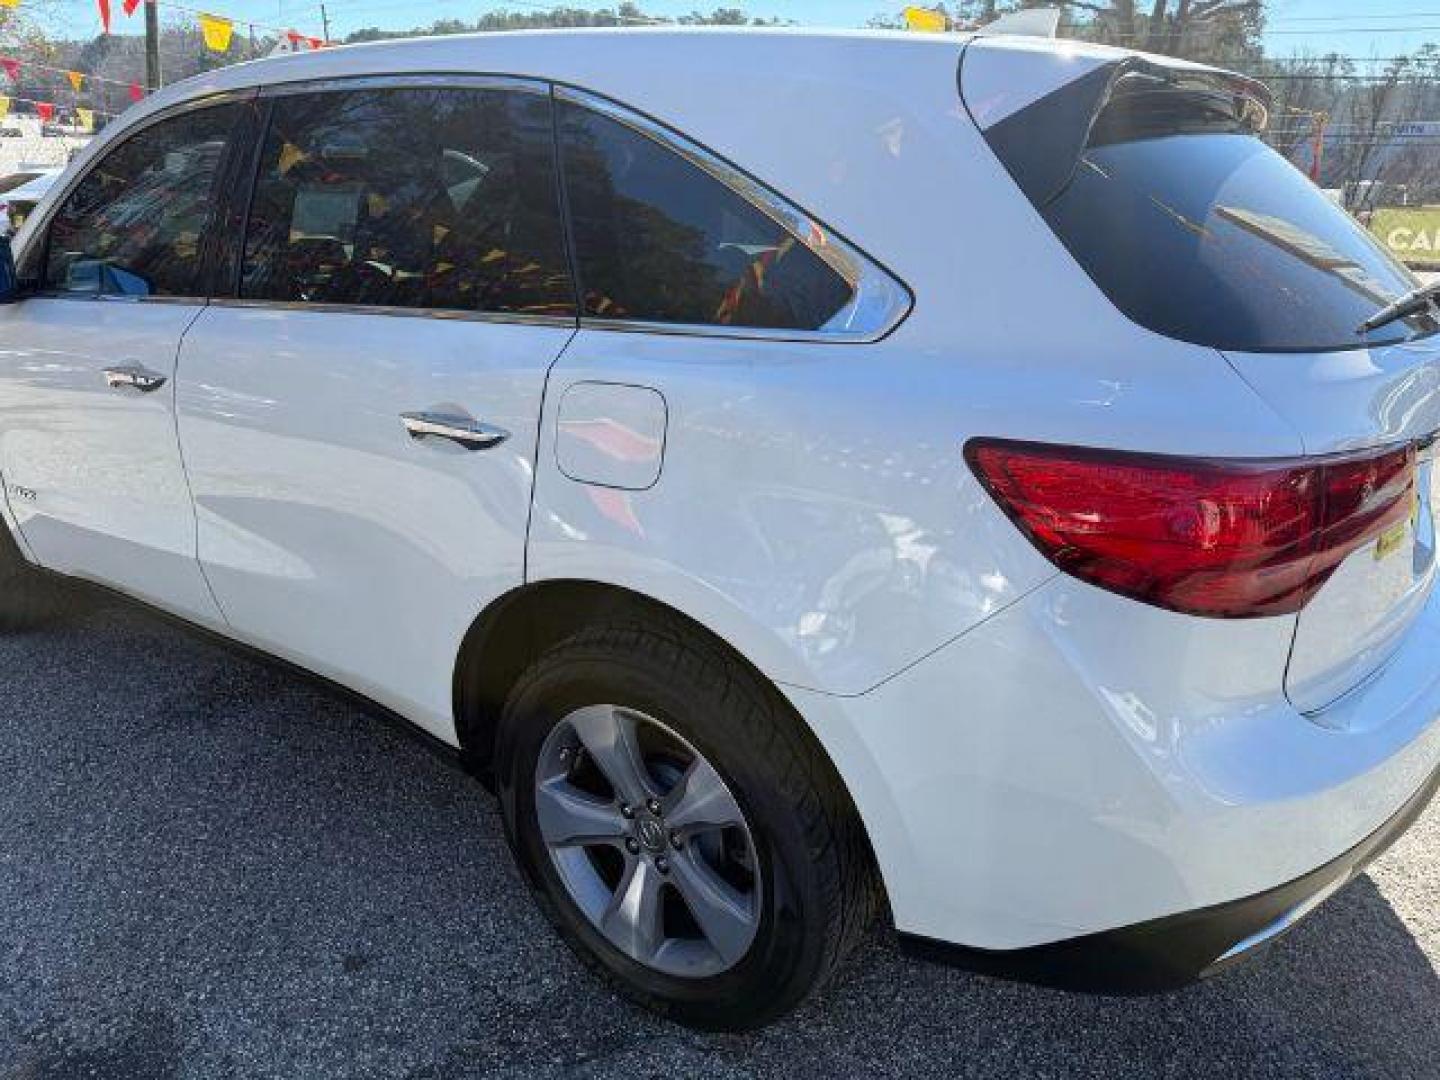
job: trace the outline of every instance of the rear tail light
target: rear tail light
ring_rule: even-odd
[[[1353,456],[1260,461],[1195,459],[977,438],[966,445],[966,459],[989,492],[1038,550],[1063,571],[1104,589],[1171,610],[1212,617],[1245,618],[1295,613],[1305,606],[1347,556],[1400,523],[1411,513],[1416,489],[1416,451],[1412,445]]]

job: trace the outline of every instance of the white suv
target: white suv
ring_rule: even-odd
[[[542,906],[579,953],[640,999],[689,1023],[735,1028],[772,1019],[818,985],[872,921],[890,921],[906,944],[988,970],[1083,987],[1164,988],[1209,972],[1271,939],[1351,877],[1420,813],[1440,766],[1440,639],[1430,445],[1440,423],[1440,324],[1412,278],[1256,134],[1266,122],[1265,90],[1244,78],[1163,58],[1015,37],[664,30],[490,34],[337,49],[226,68],[164,90],[99,135],[22,230],[0,320],[0,468],[14,549],[10,614],[32,590],[27,564],[100,582],[365,694],[460,752],[499,792],[512,846]]]

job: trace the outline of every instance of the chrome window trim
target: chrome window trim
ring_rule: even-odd
[[[851,300],[822,326],[811,331],[617,319],[579,315],[583,328],[746,339],[866,343],[884,339],[908,315],[914,304],[913,293],[904,283],[856,247],[754,177],[669,126],[604,96],[571,85],[554,83],[554,98],[601,114],[620,123],[682,157],[767,216],[830,267],[851,287]]]
[[[112,293],[71,292],[62,290],[49,290],[25,294],[25,300],[38,299],[133,304],[171,304],[203,307],[210,303],[209,298],[196,296],[164,295],[160,296],[148,296]]]
[[[344,314],[378,315],[394,317],[426,318],[450,321],[515,324],[544,326],[575,330],[578,324],[574,316],[566,316],[381,305],[369,305],[333,302],[288,301],[259,298],[213,297],[208,304],[215,307]]]
[[[502,74],[454,72],[420,72],[326,77],[265,84],[258,89],[261,100],[310,93],[326,93],[370,89],[509,89],[545,96],[550,94],[550,84],[542,79]]]

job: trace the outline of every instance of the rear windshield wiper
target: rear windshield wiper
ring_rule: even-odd
[[[1430,309],[1440,318],[1440,296],[1440,281],[1427,286],[1420,286],[1396,300],[1384,306],[1364,321],[1357,329],[1357,333],[1362,335],[1367,334],[1394,321],[1418,315]]]

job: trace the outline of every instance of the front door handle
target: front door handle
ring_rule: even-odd
[[[132,388],[148,393],[158,389],[166,383],[167,378],[140,365],[127,365],[104,369],[104,376],[110,388]]]
[[[445,438],[471,450],[490,448],[506,440],[510,435],[509,431],[466,417],[421,411],[400,414],[404,425],[412,438],[418,440],[430,437]]]

